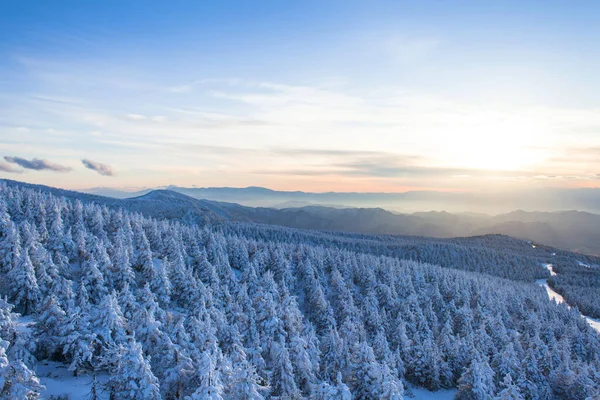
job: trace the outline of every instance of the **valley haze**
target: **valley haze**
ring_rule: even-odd
[[[302,228],[334,230],[364,233],[395,234],[440,237],[453,237],[497,233],[530,240],[565,249],[590,254],[600,254],[600,216],[594,212],[600,212],[600,189],[581,189],[539,190],[516,194],[497,194],[479,195],[468,193],[417,192],[395,193],[314,193],[277,191],[259,187],[237,188],[188,188],[169,186],[165,190],[170,190],[198,199],[235,203],[251,207],[274,208],[272,212],[263,209],[261,216],[256,210],[250,218],[257,221]],[[118,198],[133,198],[149,193],[153,189],[131,192],[105,188],[82,190],[89,193]],[[499,207],[510,210],[498,214]],[[443,211],[426,211],[438,207]],[[419,211],[403,212],[410,209]]]

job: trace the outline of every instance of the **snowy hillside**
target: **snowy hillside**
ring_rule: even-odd
[[[9,180],[0,180],[4,184],[11,187],[29,188],[73,200],[77,200],[88,203],[92,202],[113,209],[126,209],[132,212],[140,213],[148,217],[177,220],[185,223],[202,225],[210,223],[217,223],[225,221],[248,221],[247,218],[231,214],[216,202],[195,199],[176,192],[165,190],[155,190],[137,197],[122,199],[113,198],[53,188],[41,185],[35,185]]]
[[[15,184],[0,186],[0,292],[5,299],[0,301],[0,399],[40,398],[68,394],[73,398],[156,399],[358,399],[447,398],[455,394],[457,399],[595,399],[600,397],[600,337],[573,308],[549,301],[546,291],[533,281],[551,275],[534,254],[550,252],[503,236],[429,242],[424,238],[399,245],[396,238],[300,231],[245,223],[197,224],[150,218],[122,207],[112,207],[88,198],[67,198]],[[446,268],[418,261],[424,259],[449,263]],[[503,242],[505,252],[489,247]],[[559,261],[570,256],[558,253]]]

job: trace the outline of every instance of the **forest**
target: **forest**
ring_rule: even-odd
[[[569,304],[577,306],[582,313],[593,318],[600,318],[600,269],[596,267],[592,267],[586,264],[574,262],[571,260],[556,264],[554,268],[559,274],[550,278],[547,283],[557,292],[562,295]]]
[[[155,217],[87,199],[67,198],[43,190],[0,183],[0,399],[35,399],[43,396],[44,386],[36,372],[41,363],[54,362],[66,366],[74,375],[91,377],[90,398],[133,399],[407,399],[412,388],[456,388],[456,399],[600,399],[600,336],[583,319],[577,309],[549,301],[546,292],[532,281],[550,276],[541,262],[557,251],[549,248],[536,253],[530,243],[497,235],[469,239],[441,240],[304,231],[236,221],[202,225]],[[556,288],[581,285],[557,265],[558,278],[549,281]],[[570,253],[558,253],[557,258],[568,259]],[[29,320],[31,329],[22,329]]]

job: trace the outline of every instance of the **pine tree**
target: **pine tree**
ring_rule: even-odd
[[[126,233],[127,229],[125,228],[120,228],[117,233],[113,249],[112,266],[113,269],[112,274],[112,281],[114,282],[116,290],[120,290],[125,284],[129,284],[129,286],[134,286],[135,274],[131,266],[131,256],[132,250],[128,243],[128,238]]]
[[[96,344],[98,343],[96,335],[91,330],[90,314],[77,310],[71,313],[68,317],[67,325],[65,327],[66,337],[63,349],[63,353],[69,363],[69,370],[73,372],[74,376],[77,376],[80,370],[90,371],[93,370],[94,360],[94,355],[97,349]]]
[[[156,368],[157,372],[160,376],[162,382],[161,387],[165,399],[182,399],[184,391],[190,384],[191,378],[193,374],[193,363],[190,357],[178,346],[174,344],[169,340],[165,340],[162,346],[163,347],[162,354],[156,358],[156,364],[160,366]]]
[[[16,326],[15,327],[16,319],[20,314],[13,313],[14,306],[8,302],[5,298],[0,297],[0,338],[5,338],[3,339],[13,341],[17,333]]]
[[[193,394],[185,400],[223,400],[222,394],[224,389],[218,373],[215,369],[216,360],[214,360],[208,352],[204,352],[201,358],[198,372],[201,377],[200,385]]]
[[[134,254],[135,260],[133,263],[133,267],[141,272],[146,282],[151,282],[154,278],[153,254],[150,248],[150,244],[144,232],[136,223],[134,231]]]
[[[0,338],[0,396],[4,397],[4,395],[8,390],[4,389],[10,387],[10,381],[6,379],[10,373],[10,366],[6,352],[8,348],[9,344],[7,341]]]
[[[341,372],[338,372],[336,378],[336,391],[338,396],[337,398],[341,400],[351,400],[352,396],[350,390],[346,384],[342,381],[342,377]]]
[[[18,315],[12,312],[13,306],[4,299],[0,299],[0,399],[37,399],[44,388],[40,383],[37,377],[30,367],[33,365],[35,360],[29,351],[28,347],[31,343],[29,336],[24,333],[17,330],[15,322]]]
[[[501,385],[503,388],[501,392],[493,399],[497,400],[525,400],[525,397],[521,395],[518,387],[513,382],[510,374],[506,374]]]
[[[64,271],[68,263],[68,259],[66,255],[65,238],[64,226],[60,207],[55,203],[49,215],[50,221],[50,228],[48,234],[48,241],[47,248],[50,253],[54,263],[55,263],[60,271]]]
[[[533,349],[530,348],[522,362],[521,369],[521,373],[516,381],[522,395],[526,398],[551,399],[550,390],[547,381],[540,371],[538,365]]]
[[[322,348],[322,353],[321,374],[327,379],[334,380],[338,372],[343,370],[346,366],[345,347],[336,330],[332,328],[325,337],[321,340]]]
[[[157,262],[154,271],[152,279],[150,282],[150,286],[152,290],[152,292],[156,294],[159,304],[164,307],[168,305],[170,301],[172,290],[172,286],[168,276],[167,268],[169,267],[168,261],[165,257],[161,262]]]
[[[161,399],[160,388],[158,380],[151,371],[150,364],[143,356],[141,345],[130,337],[125,343],[119,345],[116,354],[115,366],[110,372],[110,376],[108,386],[112,397],[118,399],[143,400]]]
[[[225,391],[228,399],[237,400],[263,400],[264,396],[260,393],[263,388],[258,383],[259,378],[253,366],[247,360],[246,355],[242,346],[238,344],[234,344],[231,354],[232,370],[230,381]]]
[[[368,399],[379,398],[381,395],[383,376],[381,367],[377,362],[374,355],[373,350],[365,341],[356,347],[353,363],[354,386],[353,391],[356,399]]]
[[[402,400],[403,398],[404,389],[401,381],[394,377],[387,364],[382,364],[382,377],[380,399],[385,400]]]
[[[116,293],[113,290],[113,293],[105,295],[101,302],[96,308],[92,310],[92,325],[95,333],[102,344],[106,348],[123,343],[126,337],[126,321],[124,318],[117,299]]]
[[[55,360],[60,355],[62,358],[62,348],[66,341],[66,333],[65,328],[67,321],[66,315],[55,296],[49,296],[42,302],[41,309],[41,313],[36,324],[37,340],[37,344],[45,356]]]
[[[89,258],[82,263],[82,275],[80,284],[84,286],[92,304],[99,304],[102,299],[108,294],[108,290],[105,285],[105,281],[103,276],[98,267],[98,265],[93,255],[90,255]]]
[[[519,361],[513,344],[510,341],[506,346],[502,352],[498,352],[494,357],[492,361],[492,365],[497,372],[497,378],[508,376],[506,375],[515,376],[520,376],[520,370]]]
[[[21,399],[33,400],[39,398],[41,392],[45,389],[34,372],[27,367],[21,360],[12,360],[5,370],[5,375],[0,380],[3,381],[2,389],[0,392],[0,399],[4,400]]]
[[[29,256],[28,251],[24,250],[21,254],[17,263],[8,273],[9,291],[11,299],[23,312],[26,315],[35,310],[41,295],[31,260]]]
[[[310,388],[316,381],[316,371],[313,370],[314,366],[311,361],[310,356],[307,350],[308,345],[303,337],[302,337],[297,334],[290,338],[290,359],[294,368],[297,385],[304,394],[310,393]]]
[[[273,374],[271,379],[272,395],[282,399],[288,399],[293,400],[302,398],[300,391],[296,385],[294,378],[294,369],[290,360],[289,353],[283,341],[273,344]]]
[[[9,272],[15,266],[16,266],[20,256],[21,251],[19,234],[14,223],[11,220],[7,212],[5,203],[0,198],[0,272],[5,273]]]
[[[486,361],[481,359],[479,355],[476,355],[472,361],[469,367],[462,375],[458,382],[459,383],[458,392],[456,396],[457,400],[488,400],[493,399],[495,390],[493,376],[494,373],[491,369]]]
[[[348,387],[342,382],[341,373],[338,372],[336,384],[331,384],[327,382],[321,383],[314,391],[310,398],[316,400],[352,400],[352,395]]]
[[[124,285],[118,295],[118,302],[121,309],[124,317],[129,321],[133,322],[135,318],[136,313],[139,313],[140,305],[131,291],[129,285]]]

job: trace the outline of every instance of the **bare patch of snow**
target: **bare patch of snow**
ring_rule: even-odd
[[[547,283],[544,283],[543,287],[544,286],[547,292],[550,299],[555,301],[560,304],[565,302],[564,298],[558,293],[551,288],[549,286]]]
[[[19,316],[16,322],[16,328],[19,333],[30,334],[31,334],[34,326],[36,322],[34,318],[31,316]]]
[[[589,317],[585,316],[585,317],[587,321],[593,329],[594,329],[600,333],[600,319],[596,319]]]
[[[93,376],[89,375],[85,375],[73,376],[73,372],[68,370],[68,366],[62,363],[50,361],[41,361],[35,365],[35,371],[41,382],[46,388],[42,393],[42,398],[46,399],[52,396],[69,395],[69,399],[83,399],[87,398],[92,388]],[[109,399],[108,393],[102,390],[103,384],[107,381],[108,377],[106,373],[99,373],[97,377],[100,399]]]
[[[446,389],[433,392],[423,388],[410,388],[411,391],[414,395],[414,397],[410,397],[411,399],[418,400],[453,400],[457,391],[456,389]],[[405,398],[409,398],[409,397],[405,395]]]
[[[578,265],[588,268],[591,268],[591,266],[580,261],[577,261]]]
[[[548,286],[546,279],[540,279],[535,281],[537,285],[543,286],[546,290],[550,299],[555,301],[560,304],[561,303],[566,303],[564,298],[558,293]],[[600,319],[594,319],[581,314],[583,316],[593,329],[600,333]],[[545,267],[549,269],[553,277],[557,275],[553,270],[552,264],[545,264]],[[567,304],[569,308],[571,307]]]
[[[553,266],[553,264],[548,263],[548,264],[543,265],[550,271],[551,275],[551,276],[555,276],[557,275],[555,271],[554,273]]]

